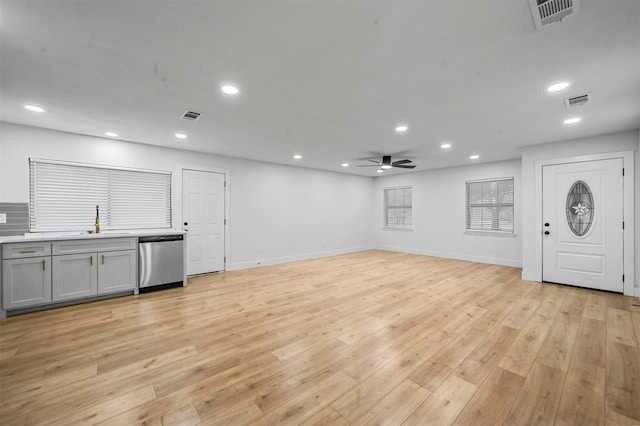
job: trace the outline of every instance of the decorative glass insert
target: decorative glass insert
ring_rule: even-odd
[[[569,227],[574,234],[579,237],[584,236],[589,230],[593,221],[594,213],[594,205],[592,192],[586,182],[578,180],[571,187],[568,193],[566,203],[566,216]]]

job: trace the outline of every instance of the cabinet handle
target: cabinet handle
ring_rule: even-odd
[[[93,266],[93,256],[90,256],[90,265]]]
[[[29,254],[34,253],[37,251],[35,250],[20,250],[19,253],[22,254]]]
[[[105,260],[105,255],[102,255],[102,263],[104,266]]]
[[[46,261],[47,260],[43,259],[42,264],[43,271],[47,270],[46,269]]]

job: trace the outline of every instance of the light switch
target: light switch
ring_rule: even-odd
[[[6,213],[0,213],[0,224],[6,224]]]

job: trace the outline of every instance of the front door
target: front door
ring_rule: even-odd
[[[566,284],[623,293],[623,158],[543,166],[543,221],[542,225],[543,241],[543,281]]]
[[[183,228],[187,233],[187,275],[191,275],[221,271],[225,269],[225,183],[225,174],[192,170],[183,170]]]

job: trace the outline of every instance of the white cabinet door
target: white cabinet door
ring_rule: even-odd
[[[52,283],[52,295],[53,301],[59,301],[93,296],[97,295],[97,253],[75,254],[74,255],[52,256],[52,268],[53,272]]]
[[[136,268],[137,262],[135,250],[128,250],[124,251],[104,252],[98,254],[98,293],[101,294],[134,290],[136,286]]]
[[[50,302],[52,297],[51,288],[51,256],[38,257],[19,259],[12,259],[3,261],[3,271],[2,275],[3,293],[3,309],[8,309],[32,306],[43,304]]]

